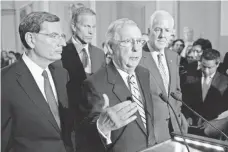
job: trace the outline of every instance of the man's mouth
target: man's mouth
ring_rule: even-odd
[[[139,57],[130,57],[131,60],[135,61],[139,59]]]

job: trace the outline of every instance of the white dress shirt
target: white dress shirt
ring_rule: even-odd
[[[86,67],[84,68],[85,72],[90,74],[91,72],[92,74],[91,60],[89,51],[88,46],[90,45],[86,44],[85,45],[81,44],[78,40],[75,40],[72,36],[72,41],[76,49],[78,54],[79,54],[80,60],[82,61],[83,54],[82,50],[83,48],[85,49],[88,56],[88,63]]]
[[[206,80],[206,84],[209,86],[210,86],[213,78],[216,72],[214,73],[207,77],[209,78]],[[202,73],[201,82],[201,84],[203,88],[203,84],[205,80],[204,81],[205,77],[203,75]]]
[[[44,70],[45,69],[43,69],[35,63],[24,53],[22,56],[22,58],[32,75],[41,92],[46,100],[47,102],[47,100],[44,89],[44,76],[43,78],[42,74]],[[45,70],[47,71],[48,76],[53,92],[56,99],[57,105],[58,103],[57,94],[54,82],[51,74],[49,68],[48,70],[48,66]]]

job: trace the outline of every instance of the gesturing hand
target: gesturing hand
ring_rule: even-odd
[[[136,119],[137,118],[134,114],[136,111],[137,113],[137,104],[132,102],[128,100],[115,105],[116,106],[110,107],[109,106],[109,99],[107,95],[103,93],[104,101],[103,111],[102,111],[98,120],[98,125],[101,131],[105,134],[106,134],[113,130],[116,130],[130,123]]]

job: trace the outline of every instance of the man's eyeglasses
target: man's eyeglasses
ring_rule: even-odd
[[[202,53],[204,51],[202,50],[192,49],[192,52]]]
[[[119,45],[125,47],[129,47],[135,44],[140,45],[138,46],[142,46],[147,42],[143,39],[125,39],[127,40],[118,41]]]
[[[66,39],[66,35],[64,34],[59,35],[58,33],[52,33],[48,34],[44,33],[35,33],[38,34],[44,35],[57,40],[61,39],[61,38],[65,40]]]

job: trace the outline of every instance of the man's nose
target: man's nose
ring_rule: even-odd
[[[91,27],[88,28],[88,33],[92,35],[93,33],[93,28]]]
[[[66,46],[66,40],[62,38],[61,37],[59,44],[59,46]]]
[[[159,38],[163,38],[165,35],[163,28],[159,34]]]
[[[134,42],[132,45],[132,50],[133,52],[137,52],[142,51],[142,46],[138,45]]]

